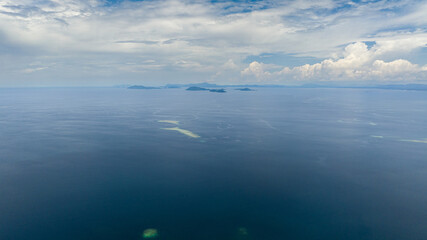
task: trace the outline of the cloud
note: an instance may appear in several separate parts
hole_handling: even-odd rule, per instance
[[[426,17],[424,13],[427,5],[424,1],[333,1],[329,0],[269,1],[220,1],[196,0],[136,1],[120,1],[114,4],[108,4],[103,0],[0,0],[0,60],[5,59],[0,67],[5,78],[0,80],[0,85],[8,79],[20,79],[37,80],[34,75],[19,76],[15,68],[24,70],[29,62],[38,61],[45,66],[55,61],[57,67],[44,70],[44,78],[59,82],[65,71],[69,78],[80,78],[84,72],[102,78],[118,79],[122,81],[144,79],[163,79],[171,82],[165,77],[172,76],[174,81],[200,81],[221,74],[221,79],[234,78],[242,71],[244,77],[252,76],[259,81],[284,77],[299,79],[316,79],[320,77],[351,78],[388,77],[418,74],[423,67],[402,62],[395,62],[406,54],[426,47],[427,40]],[[260,62],[245,67],[243,62],[246,57],[269,53],[288,54],[298,57],[314,57],[326,60],[313,65],[305,65],[295,68],[285,68],[280,71]],[[364,41],[377,42],[372,48],[349,44]],[[156,64],[147,65],[146,60],[154,60]],[[399,72],[393,72],[391,67],[399,67]],[[349,45],[349,49],[341,51],[343,45]],[[278,60],[275,65],[282,65]],[[127,62],[135,62],[130,66]]]
[[[32,73],[37,71],[41,71],[49,68],[47,67],[38,67],[36,68],[28,68],[23,70],[22,72],[27,73]]]
[[[403,59],[399,59],[391,62],[385,62],[381,60],[375,60],[372,65],[372,67],[371,74],[375,76],[384,77],[390,77],[394,78],[399,77],[403,75],[421,72],[423,72],[426,70],[424,68],[420,68],[419,66],[408,61]]]
[[[228,70],[235,70],[239,69],[239,68],[232,59],[230,59],[225,63],[223,65],[223,69]]]
[[[390,48],[383,49],[381,46],[374,45],[370,50],[364,42],[356,42],[345,47],[341,58],[335,59],[327,59],[311,65],[307,64],[293,68],[285,67],[282,70],[271,73],[264,70],[262,63],[252,62],[249,66],[240,73],[244,76],[253,76],[259,80],[295,80],[299,81],[316,80],[330,81],[345,80],[359,81],[362,80],[388,81],[409,81],[424,80],[427,75],[427,65],[422,67],[403,59],[398,59],[388,62],[378,59],[390,50]]]
[[[270,78],[271,77],[271,73],[267,71],[263,70],[265,69],[264,64],[255,61],[251,63],[250,63],[248,67],[241,72],[241,74],[244,76],[248,76],[253,75],[255,76],[257,80],[266,80]]]

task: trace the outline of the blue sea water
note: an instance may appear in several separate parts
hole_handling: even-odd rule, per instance
[[[250,92],[242,92],[229,89],[227,93],[192,92],[182,89],[136,90],[108,88],[0,89],[0,240],[28,240],[142,239],[144,229],[155,228],[161,240],[216,240],[249,239],[253,240],[310,239],[360,239],[419,240],[427,238],[427,92],[354,89],[260,89]],[[197,134],[201,138],[193,138],[176,131],[162,130],[176,126],[159,120],[179,120],[179,127]]]

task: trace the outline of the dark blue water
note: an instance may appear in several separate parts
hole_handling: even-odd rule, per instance
[[[182,89],[138,90],[97,88],[89,89],[0,89],[0,239],[28,240],[142,239],[143,230],[150,228],[158,229],[158,240],[214,240],[249,239],[253,240],[306,239],[394,239],[398,240],[427,239],[427,92],[347,89],[259,89],[253,92],[228,91],[224,94],[204,92],[190,92]],[[192,138],[178,132],[160,129],[175,126],[158,120],[180,120],[179,127],[197,133],[201,138]]]

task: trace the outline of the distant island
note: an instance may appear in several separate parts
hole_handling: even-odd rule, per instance
[[[128,89],[144,89],[148,90],[157,89],[172,89],[185,88],[189,91],[208,91],[212,92],[225,93],[227,88],[234,88],[239,91],[256,91],[251,88],[319,88],[343,88],[366,89],[374,89],[397,90],[406,90],[427,91],[427,84],[407,84],[385,85],[372,85],[364,86],[348,85],[326,84],[322,85],[316,84],[292,85],[230,85],[223,85],[207,83],[192,83],[190,84],[167,84],[163,86],[156,86],[158,87],[150,86],[134,85],[130,86],[126,85],[121,85],[113,86],[119,88],[123,88],[127,86]]]
[[[253,91],[255,90],[245,87],[247,88],[237,88],[234,90],[245,91]]]
[[[185,90],[190,91],[208,91],[209,89],[201,87],[193,86],[189,87]]]
[[[134,85],[119,85],[113,86],[118,88],[127,86],[128,89],[174,89],[185,88],[190,91],[206,91],[215,90],[212,92],[224,92],[220,89],[226,90],[225,88],[238,88],[235,90],[246,91],[255,91],[249,88],[288,88],[294,86],[278,85],[250,85],[246,84],[240,85],[227,85],[219,84],[205,83],[200,83],[177,84],[168,84],[161,86],[154,87],[150,86]]]
[[[161,87],[150,87],[139,85],[132,85],[134,86],[129,86],[128,89],[145,89],[149,90],[154,89],[161,89]]]
[[[226,92],[225,89],[209,89],[210,92],[225,93]]]
[[[224,89],[210,89],[196,86],[192,86],[185,89],[188,91],[204,91],[215,92],[220,93],[224,93],[227,91]]]

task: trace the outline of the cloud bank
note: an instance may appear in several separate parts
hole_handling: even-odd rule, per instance
[[[345,47],[342,58],[334,59],[327,59],[315,64],[307,64],[291,68],[285,66],[281,71],[271,72],[267,71],[263,64],[255,61],[249,64],[249,66],[241,72],[242,76],[253,77],[259,81],[266,81],[271,80],[282,81],[290,81],[294,80],[301,81],[313,80],[328,81],[346,80],[353,81],[371,80],[380,81],[414,81],[427,79],[427,65],[421,66],[412,63],[407,60],[399,59],[387,62],[380,58],[385,54],[396,49],[386,49],[376,45],[370,49],[364,42],[358,42]]]
[[[406,59],[425,51],[427,40],[427,2],[402,0],[396,1],[343,1],[339,0],[243,1],[174,0],[158,1],[52,0],[0,0],[0,85],[30,84],[53,85],[105,85],[120,83],[162,84],[168,82],[192,82],[209,81],[223,83],[230,83],[254,81],[316,81],[331,78],[339,80],[354,79],[368,80],[373,79],[400,81],[422,81],[427,57],[418,57],[418,63]],[[287,62],[277,59],[274,63],[246,62],[250,56],[260,56],[264,54],[291,56]],[[292,63],[305,57],[318,59],[317,63],[291,67]]]

